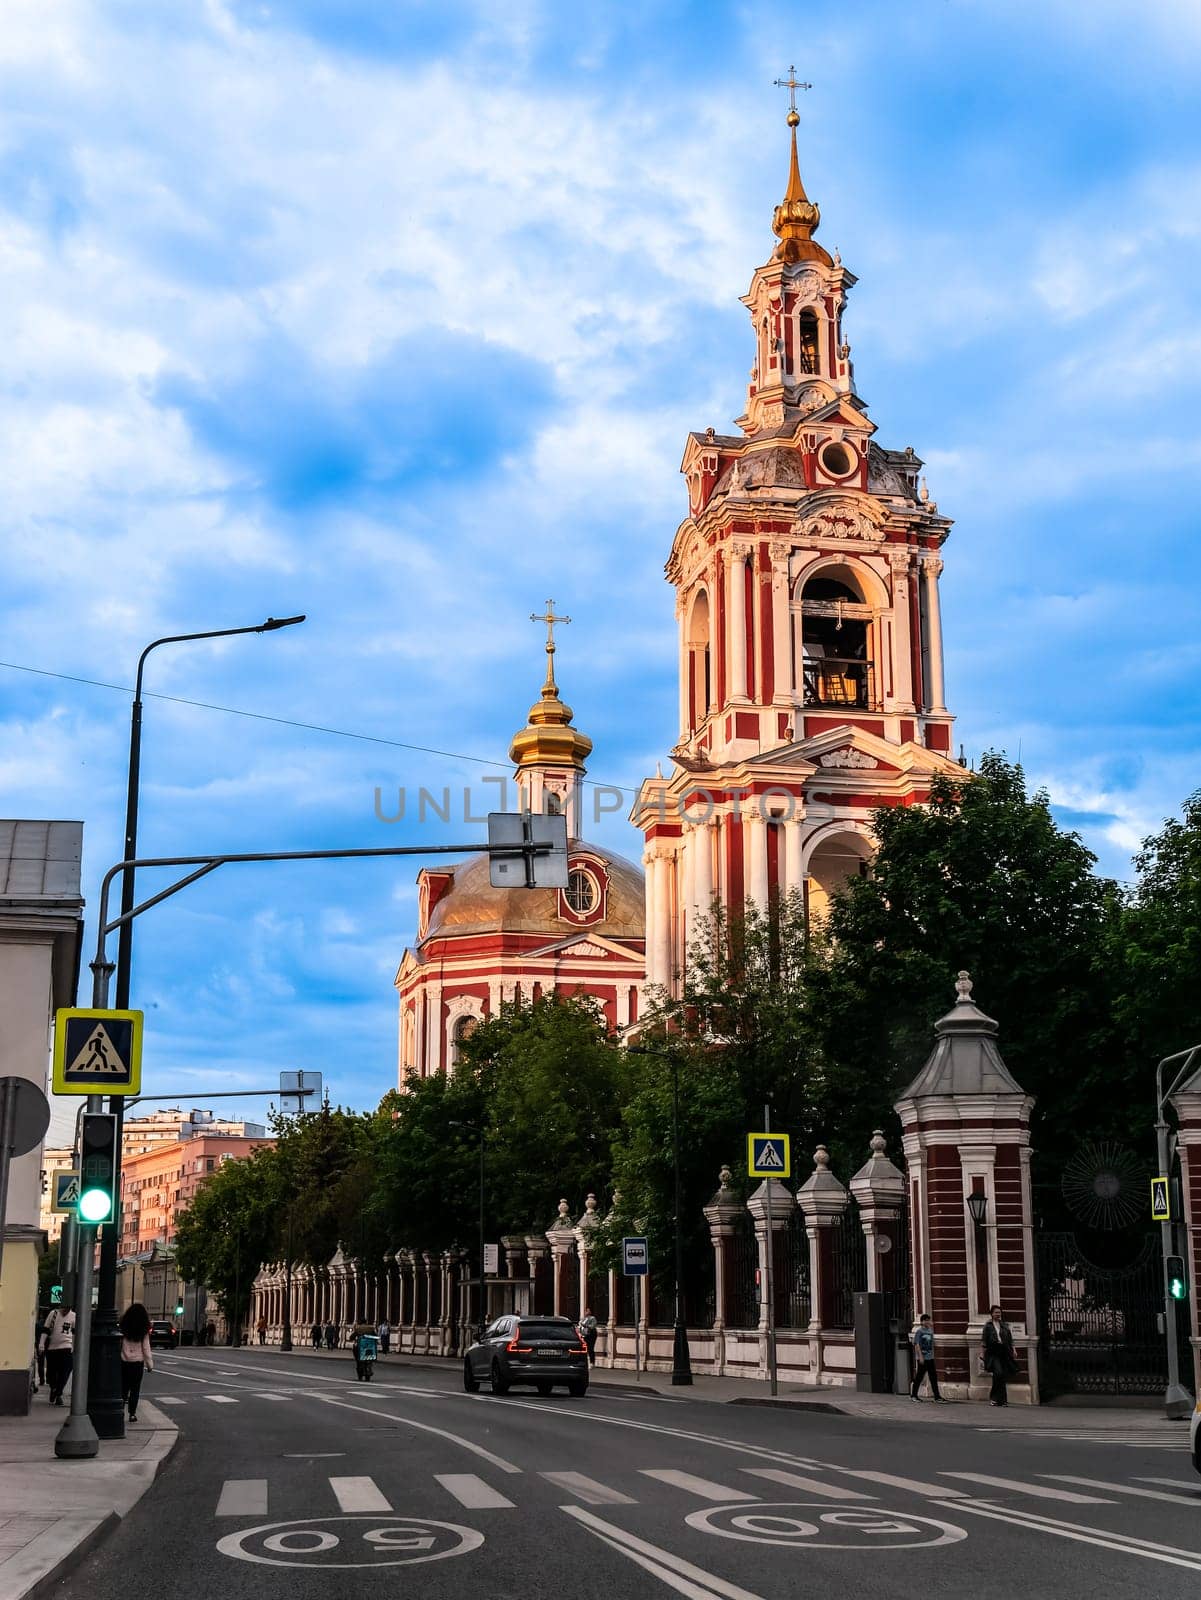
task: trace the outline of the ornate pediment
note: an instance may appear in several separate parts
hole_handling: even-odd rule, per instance
[[[825,543],[830,541],[865,542],[881,542],[884,532],[861,497],[839,496],[824,499],[817,505],[802,511],[795,526],[795,537],[807,543]]]
[[[563,956],[585,958],[607,958],[611,952],[605,947],[590,940],[580,940],[559,950],[558,955]]]
[[[859,769],[864,770],[876,769],[881,765],[876,757],[862,750],[849,746],[844,746],[838,749],[826,752],[819,757],[819,765],[823,768]]]

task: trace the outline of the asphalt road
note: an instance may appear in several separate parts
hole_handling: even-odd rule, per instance
[[[1188,1457],[1185,1433],[1148,1419],[1138,1443],[1118,1443],[1103,1430],[1078,1439],[1068,1411],[1055,1435],[1023,1433],[1021,1412],[980,1412],[980,1428],[940,1426],[915,1406],[903,1424],[646,1395],[595,1385],[582,1400],[514,1391],[505,1399],[462,1394],[457,1371],[382,1362],[371,1385],[356,1382],[351,1364],[275,1353],[196,1349],[161,1354],[144,1392],[179,1423],[182,1439],[163,1474],[113,1536],[52,1592],[92,1600],[264,1597],[420,1596],[422,1600],[668,1600],[776,1600],[780,1597],[1012,1597],[1196,1597],[1201,1591],[1201,1482]]]

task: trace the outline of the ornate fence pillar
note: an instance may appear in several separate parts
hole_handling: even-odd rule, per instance
[[[531,1315],[549,1315],[553,1302],[553,1286],[549,1280],[550,1250],[546,1234],[531,1233],[525,1236],[525,1241],[530,1282],[530,1298],[529,1311]]]
[[[930,1311],[938,1341],[943,1385],[952,1396],[985,1398],[990,1380],[980,1375],[978,1357],[983,1326],[993,1302],[1003,1304],[1013,1333],[1020,1374],[1010,1389],[1011,1399],[1036,1403],[1038,1399],[1037,1330],[1029,1155],[1029,1121],[1034,1099],[1023,1092],[1005,1066],[996,1042],[999,1025],[972,1002],[969,976],[959,973],[955,1007],[935,1025],[936,1043],[926,1064],[897,1102],[911,1186],[911,1255],[917,1312]],[[975,1224],[967,1205],[973,1195],[984,1208],[984,1225]]]
[[[886,1155],[886,1142],[881,1130],[874,1130],[870,1146],[872,1153],[865,1165],[850,1179],[850,1190],[858,1204],[860,1218],[867,1243],[867,1288],[869,1292],[884,1292],[908,1287],[896,1282],[894,1255],[897,1244],[897,1227],[905,1197],[905,1177]]]
[[[557,1217],[544,1235],[551,1248],[553,1272],[552,1289],[553,1298],[552,1305],[554,1315],[567,1315],[569,1302],[565,1279],[569,1272],[576,1272],[578,1292],[578,1267],[574,1259],[576,1239],[567,1199],[559,1200]]]
[[[849,1205],[849,1193],[829,1169],[829,1152],[823,1144],[814,1151],[814,1171],[797,1192],[796,1201],[803,1211],[810,1256],[810,1373],[815,1382],[822,1382],[825,1369],[825,1333],[835,1324],[834,1229]],[[852,1380],[854,1375],[853,1363],[848,1371]]]
[[[1192,1389],[1194,1394],[1201,1397],[1201,1252],[1201,1068],[1182,1087],[1172,1099],[1179,1121],[1178,1146],[1181,1164],[1181,1177],[1185,1238],[1183,1245],[1188,1269],[1189,1299],[1177,1308],[1177,1316],[1189,1319],[1190,1341],[1193,1357]],[[1181,1381],[1188,1384],[1188,1373],[1181,1372]]]
[[[595,1315],[598,1308],[592,1304],[591,1275],[591,1235],[599,1223],[597,1198],[594,1193],[589,1193],[586,1198],[584,1211],[578,1220],[574,1232],[576,1244],[578,1265],[578,1298],[581,1318],[589,1310]],[[597,1360],[605,1353],[605,1333],[604,1324],[598,1315]]]
[[[759,1364],[761,1376],[767,1378],[769,1370],[768,1328],[779,1326],[779,1318],[768,1300],[768,1283],[772,1284],[773,1298],[779,1289],[779,1253],[775,1242],[788,1224],[789,1217],[796,1204],[795,1198],[782,1182],[770,1177],[762,1181],[746,1202],[746,1209],[753,1219],[758,1250],[760,1296],[759,1319]],[[770,1200],[770,1230],[769,1225],[769,1196]]]
[[[412,1250],[400,1247],[395,1253],[398,1270],[398,1349],[406,1349],[412,1353],[414,1344],[415,1302],[414,1260]]]
[[[719,1187],[703,1210],[709,1228],[714,1257],[715,1283],[715,1307],[713,1329],[714,1351],[714,1375],[722,1375],[725,1363],[725,1334],[727,1307],[727,1281],[730,1244],[743,1208],[743,1202],[732,1186],[732,1173],[729,1165],[722,1165],[719,1176]]]

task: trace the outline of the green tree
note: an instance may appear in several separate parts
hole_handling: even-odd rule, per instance
[[[263,1146],[246,1160],[223,1163],[201,1184],[190,1205],[179,1219],[175,1247],[177,1271],[185,1281],[204,1283],[216,1299],[228,1323],[244,1325],[249,1311],[251,1287],[260,1263],[275,1259],[279,1228],[279,1206],[284,1190],[278,1155],[273,1147]]]

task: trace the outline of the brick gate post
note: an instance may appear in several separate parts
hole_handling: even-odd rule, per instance
[[[1193,1393],[1201,1397],[1201,1289],[1198,1281],[1201,1274],[1201,1068],[1171,1098],[1179,1120],[1178,1147],[1181,1164],[1181,1179],[1188,1271],[1189,1295],[1185,1307],[1190,1318],[1190,1340],[1193,1358]],[[1181,1373],[1182,1382],[1186,1380],[1186,1373]]]
[[[911,1187],[911,1255],[915,1315],[928,1310],[932,1314],[945,1389],[951,1397],[985,1399],[989,1387],[978,1358],[983,1325],[992,1303],[1001,1303],[1013,1331],[1020,1375],[1009,1391],[1015,1402],[1038,1402],[1037,1329],[1028,1118],[1034,1103],[1007,1070],[996,1043],[998,1024],[972,1003],[970,977],[958,974],[956,1006],[935,1025],[936,1044],[925,1065],[895,1105],[902,1123]],[[967,1201],[981,1196],[985,1221],[975,1223]]]

